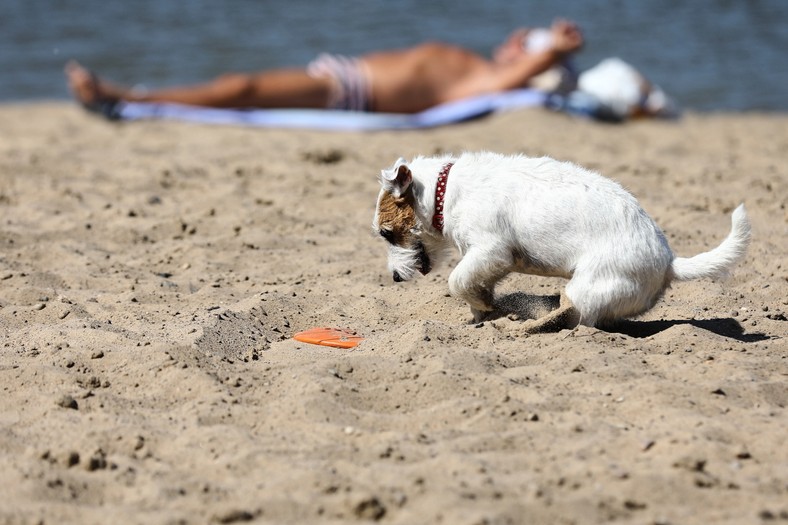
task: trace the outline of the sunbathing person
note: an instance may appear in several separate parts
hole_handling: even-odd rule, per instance
[[[375,52],[356,58],[322,54],[305,68],[281,69],[248,74],[238,73],[227,74],[207,83],[190,86],[160,89],[143,92],[115,85],[100,78],[73,60],[66,65],[65,71],[73,96],[88,109],[120,101],[139,102],[167,102],[217,108],[323,108],[394,113],[416,113],[437,105],[479,95],[496,93],[530,86],[546,73],[557,71],[583,44],[583,37],[577,25],[566,20],[556,20],[549,30],[517,30],[496,49],[490,59],[459,47],[441,43],[425,43],[409,49]],[[557,89],[564,79],[549,88]]]

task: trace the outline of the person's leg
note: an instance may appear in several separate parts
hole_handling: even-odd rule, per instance
[[[102,102],[120,100],[138,102],[168,102],[222,108],[242,108],[247,107],[270,108],[325,108],[331,91],[331,81],[325,78],[317,78],[310,76],[303,70],[294,69],[280,70],[251,74],[227,74],[206,83],[190,86],[154,90],[143,92],[116,86],[101,79],[77,63],[69,61],[65,70],[71,91],[79,102],[88,106]]]

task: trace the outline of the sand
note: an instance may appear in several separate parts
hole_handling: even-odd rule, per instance
[[[770,523],[788,521],[788,257],[788,169],[788,116],[762,114],[688,114],[679,122],[634,122],[620,126],[603,125],[537,110],[519,111],[441,129],[407,132],[345,133],[231,128],[159,122],[112,124],[90,116],[71,104],[54,102],[0,106],[0,476],[0,524],[342,523],[549,524],[597,523],[654,524]],[[394,284],[386,268],[386,247],[370,230],[380,171],[398,157],[468,149],[553,156],[598,170],[629,188],[665,231],[675,252],[688,257],[717,245],[730,229],[730,212],[741,200],[747,204],[755,234],[748,256],[728,281],[677,283],[651,312],[611,329],[521,336],[510,318],[473,325],[468,307],[447,294],[448,264],[413,282]],[[317,325],[349,328],[366,338],[355,350],[334,349],[293,341],[294,333]],[[501,285],[501,295],[555,297],[562,280],[513,275]]]

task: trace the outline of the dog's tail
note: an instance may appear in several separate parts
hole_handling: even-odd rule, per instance
[[[676,257],[673,261],[671,267],[672,278],[679,281],[683,281],[703,278],[716,279],[727,277],[737,263],[741,261],[746,253],[751,238],[751,226],[744,205],[740,204],[734,211],[732,215],[732,229],[726,238],[718,247],[690,258]]]

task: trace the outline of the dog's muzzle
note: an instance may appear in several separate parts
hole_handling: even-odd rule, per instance
[[[416,257],[418,263],[415,268],[423,275],[428,274],[431,270],[431,262],[424,245],[420,242],[418,242],[415,247]],[[408,278],[403,278],[397,270],[392,271],[392,277],[395,282],[402,282],[406,280],[410,277],[410,275],[406,276]]]

